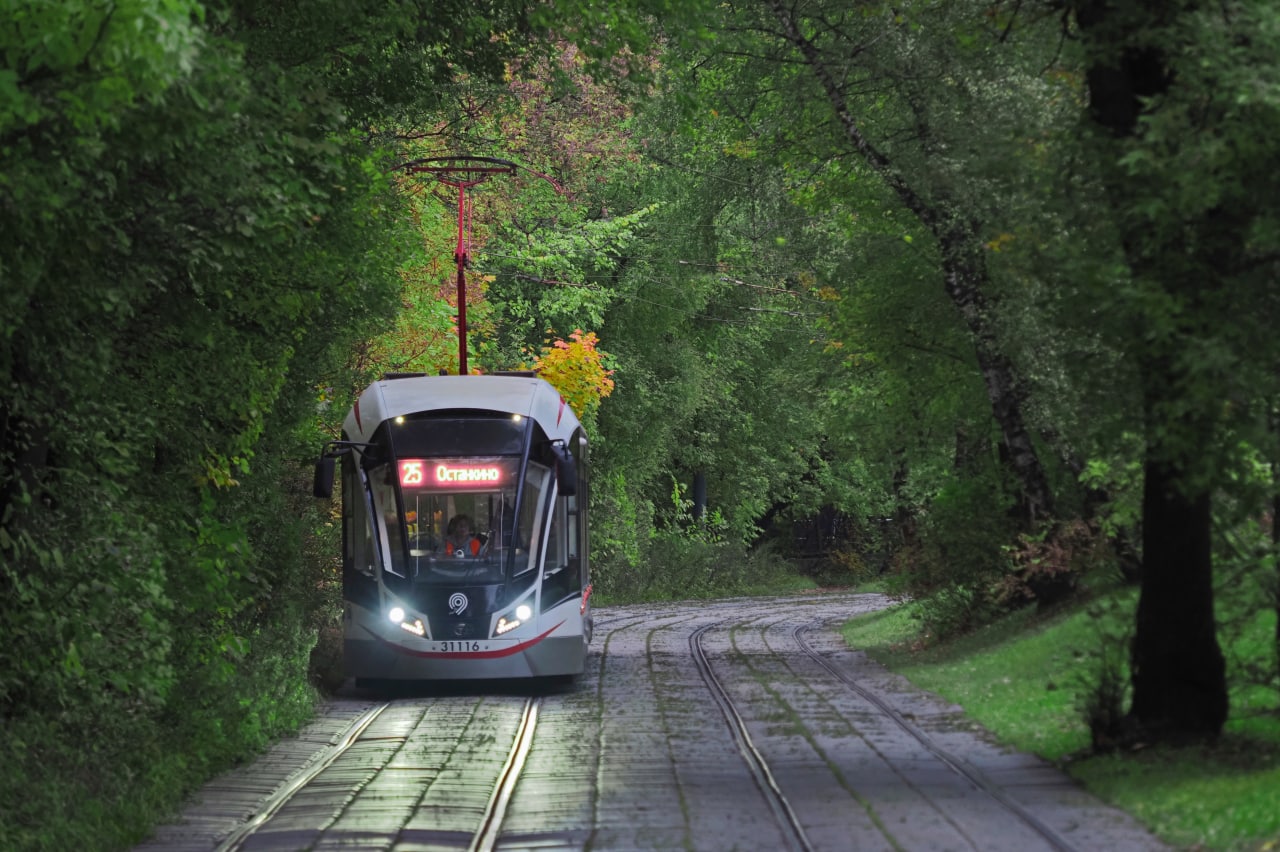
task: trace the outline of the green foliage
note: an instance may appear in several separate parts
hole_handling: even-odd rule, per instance
[[[617,297],[611,287],[604,286],[616,273],[627,253],[634,248],[645,220],[657,207],[651,206],[625,215],[575,222],[574,211],[562,211],[554,228],[540,228],[530,233],[520,233],[520,222],[513,223],[517,231],[500,235],[488,247],[504,284],[494,288],[494,298],[513,302],[505,329],[507,335],[522,333],[525,339],[542,332],[535,324],[542,321],[546,328],[600,328],[609,304]]]
[[[1008,570],[1002,546],[1012,538],[1016,525],[1009,512],[1013,502],[998,474],[988,469],[986,475],[955,479],[940,491],[921,520],[918,543],[900,552],[896,560],[897,581],[908,595],[922,599],[917,614],[931,635],[946,637],[973,629],[987,622],[1005,606],[999,591]]]
[[[1106,505],[1098,507],[1096,516],[1103,534],[1112,537],[1137,525],[1141,516],[1141,488],[1142,474],[1140,462],[1130,460],[1121,465],[1114,465],[1102,460],[1089,460],[1080,477],[1081,482],[1088,487],[1109,495],[1110,499]]]
[[[1276,696],[1280,694],[1280,646],[1277,642],[1276,620],[1280,615],[1277,600],[1276,546],[1269,530],[1255,518],[1233,518],[1231,512],[1220,510],[1215,515],[1215,608],[1218,637],[1226,659],[1232,706],[1242,715],[1251,711],[1261,711],[1276,704]]]
[[[1132,639],[1132,601],[1125,599],[1103,598],[1084,609],[1085,613],[1092,622],[1096,638],[1093,647],[1078,651],[1083,667],[1075,675],[1078,710],[1090,733],[1090,747],[1096,754],[1111,751],[1127,743],[1129,724],[1126,710],[1131,696],[1129,662],[1129,650]]]
[[[921,598],[918,606],[913,612],[913,616],[919,619],[927,637],[947,638],[967,632],[990,622],[997,616],[1001,609],[996,603],[988,585],[970,580],[964,583],[956,581],[937,587]]]
[[[632,580],[641,569],[642,549],[652,525],[652,504],[635,500],[622,471],[606,473],[594,479],[591,498],[592,528],[592,553],[593,575],[602,593],[608,596],[630,587]]]
[[[204,40],[199,24],[204,12],[198,3],[175,0],[129,0],[95,8],[79,2],[31,2],[12,0],[5,3],[6,28],[0,36],[0,49],[6,57],[6,68],[0,71],[0,132],[7,136],[39,129],[52,123],[65,123],[79,134],[90,134],[118,126],[123,112],[140,103],[161,104],[169,89],[192,72]],[[7,173],[2,184],[9,191],[28,191],[20,174]],[[16,196],[20,203],[41,203],[37,196]]]
[[[0,43],[0,426],[0,723],[7,733],[0,747],[0,832],[7,848],[120,848],[134,842],[192,786],[302,722],[315,699],[306,666],[318,632],[332,615],[319,565],[303,560],[306,529],[324,524],[310,504],[304,466],[364,368],[345,363],[355,344],[385,327],[397,303],[409,217],[364,129],[351,123],[434,101],[438,94],[404,82],[446,81],[463,72],[499,75],[514,46],[490,36],[524,27],[523,4],[495,5],[484,19],[462,8],[423,3],[418,17],[399,7],[343,1],[278,4],[153,2],[8,4]],[[431,27],[456,13],[453,27]]]
[[[1265,413],[1275,392],[1271,328],[1276,307],[1267,268],[1276,247],[1278,209],[1267,183],[1274,180],[1275,147],[1256,147],[1280,122],[1280,105],[1275,98],[1275,31],[1269,13],[1251,5],[1187,4],[1175,15],[1155,16],[1147,27],[1136,26],[1137,18],[1104,18],[1105,28],[1085,29],[1092,56],[1129,42],[1142,44],[1168,66],[1160,96],[1132,115],[1094,110],[1107,131],[1084,141],[1105,192],[1109,228],[1123,247],[1122,272],[1095,280],[1084,290],[1105,330],[1140,370],[1148,410],[1141,427],[1150,453],[1175,465],[1188,493],[1204,492],[1245,477],[1253,449],[1271,445]],[[1112,92],[1098,91],[1094,100],[1110,105]]]
[[[599,553],[594,572],[602,599],[614,603],[660,600],[698,599],[750,593],[776,593],[812,585],[795,574],[794,566],[767,544],[748,552],[741,545],[726,537],[729,525],[714,511],[703,518],[693,517],[693,505],[681,483],[671,482],[670,504],[658,513],[657,524],[642,541],[632,541],[629,553],[606,549]],[[609,531],[611,516],[606,516],[606,522],[600,526]]]

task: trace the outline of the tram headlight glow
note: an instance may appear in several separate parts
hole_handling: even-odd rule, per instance
[[[419,617],[411,616],[403,607],[396,605],[387,610],[387,616],[390,621],[403,629],[420,637],[425,636],[426,628],[423,620]]]
[[[494,636],[502,635],[520,626],[532,618],[533,611],[530,605],[521,603],[498,619],[493,632]]]

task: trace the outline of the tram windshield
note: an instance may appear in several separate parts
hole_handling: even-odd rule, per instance
[[[537,552],[537,534],[542,498],[549,471],[540,465],[530,464],[523,495],[519,495],[519,459],[507,457],[477,458],[446,458],[400,459],[371,472],[370,479],[374,500],[383,523],[390,555],[389,572],[414,583],[502,583],[509,568],[516,577],[533,567],[530,552]],[[517,517],[517,496],[521,503]]]

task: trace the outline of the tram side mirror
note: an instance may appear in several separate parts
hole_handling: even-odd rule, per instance
[[[313,493],[316,498],[329,499],[332,494],[335,476],[336,460],[333,456],[323,455],[316,461],[313,488]]]
[[[576,496],[577,479],[576,460],[563,442],[558,442],[552,445],[552,450],[554,454],[559,496]]]

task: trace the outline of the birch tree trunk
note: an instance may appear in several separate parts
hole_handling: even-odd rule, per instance
[[[834,111],[842,131],[851,148],[876,172],[902,203],[931,233],[939,245],[945,291],[968,328],[993,414],[1009,454],[1009,461],[1020,484],[1022,519],[1028,523],[1053,513],[1055,500],[1023,414],[1026,395],[1011,361],[999,348],[988,297],[990,278],[983,251],[979,222],[964,214],[955,201],[945,196],[926,199],[886,155],[871,143],[854,117],[848,99],[814,43],[804,35],[795,12],[776,0],[766,0],[766,5],[780,25],[784,38],[798,51],[803,62],[818,81]]]

